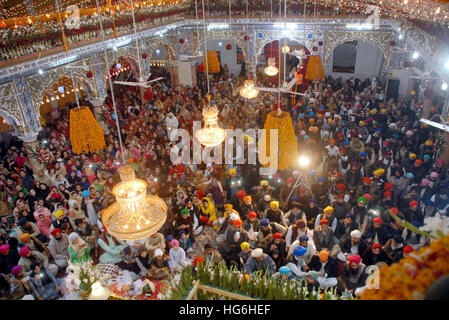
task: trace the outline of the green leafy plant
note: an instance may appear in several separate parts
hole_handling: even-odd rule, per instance
[[[338,296],[335,289],[316,290],[313,294],[308,292],[307,285],[304,281],[289,280],[285,278],[276,278],[269,276],[268,272],[257,271],[250,275],[244,274],[235,267],[227,268],[223,261],[219,265],[214,265],[198,263],[196,269],[186,268],[180,273],[172,277],[170,281],[171,286],[168,297],[171,299],[178,300],[186,299],[192,289],[195,282],[199,281],[201,285],[205,285],[217,288],[231,293],[235,293],[257,299],[282,300],[292,300],[343,299],[343,296]],[[197,295],[198,299],[203,300],[208,300],[212,299],[225,300],[230,299],[229,297],[198,290]]]

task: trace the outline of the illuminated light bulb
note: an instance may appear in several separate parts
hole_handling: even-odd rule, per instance
[[[445,67],[445,68],[449,69],[449,58],[444,65]]]
[[[115,186],[112,191],[117,201],[107,208],[102,213],[102,222],[110,234],[121,240],[139,240],[147,237],[158,231],[164,225],[167,215],[167,205],[163,200],[155,196],[146,194],[147,182],[135,178],[134,169],[129,166],[125,166],[118,169],[122,181]]]
[[[290,48],[286,43],[282,48],[282,53],[285,54],[290,52]]]
[[[96,282],[92,284],[91,289],[91,293],[89,297],[89,300],[107,300],[110,294],[109,290],[106,288],[102,287],[100,283],[98,282]]]
[[[436,11],[436,14],[439,14],[441,10],[441,9],[439,6]]]
[[[204,107],[202,112],[204,121],[204,127],[196,132],[196,136],[199,142],[203,145],[207,147],[214,147],[221,144],[225,138],[225,130],[220,127],[218,123],[218,111],[216,107],[210,105],[211,96],[209,94],[207,97],[209,103],[208,106]]]
[[[413,51],[412,57],[413,59],[417,59],[419,56],[419,52],[415,51],[414,53]]]
[[[446,91],[448,89],[448,85],[445,81],[443,84],[442,82],[441,89],[441,90]]]
[[[56,96],[56,100],[59,100],[60,99],[58,95]]]
[[[310,161],[311,160],[307,157],[303,156],[301,156],[298,160],[300,166],[304,167],[309,165]]]
[[[47,98],[46,101],[48,103],[51,101]]]
[[[276,58],[272,57],[268,59],[268,65],[264,70],[265,74],[269,76],[275,76],[277,73],[278,75],[279,70],[276,66],[275,59]]]
[[[253,80],[245,80],[244,87],[241,88],[239,92],[241,96],[245,98],[250,99],[257,97],[259,93],[259,90],[255,89]]]
[[[49,100],[54,101],[55,100],[54,97],[50,97],[52,98]]]

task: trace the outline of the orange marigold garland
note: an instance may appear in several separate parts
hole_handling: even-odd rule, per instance
[[[73,151],[78,154],[97,151],[105,148],[105,141],[103,132],[99,124],[96,120],[90,109],[86,106],[82,106],[81,108],[75,108],[70,110],[70,137]]]
[[[363,293],[361,298],[364,300],[410,300],[423,299],[429,287],[433,282],[449,273],[449,234],[438,239],[430,242],[430,246],[422,248],[418,251],[401,260],[401,261],[390,266],[385,266],[380,269],[380,284],[379,289],[366,289]]]
[[[305,78],[306,79],[310,81],[314,81],[318,80],[320,81],[324,80],[325,72],[324,74],[324,69],[321,58],[319,55],[315,55],[317,56],[310,56],[309,59],[307,66]]]
[[[270,129],[274,129],[278,130],[278,154],[273,156],[278,159],[278,170],[283,170],[295,167],[297,159],[297,142],[292,120],[291,116],[286,112],[282,112],[280,116],[277,115],[277,111],[272,111],[267,116],[264,127],[266,130],[266,136],[263,136],[259,142],[259,153],[266,155],[269,159],[270,153],[275,151],[270,150]],[[271,164],[267,164],[266,168]]]

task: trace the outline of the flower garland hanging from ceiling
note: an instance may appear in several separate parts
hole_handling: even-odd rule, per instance
[[[75,108],[70,110],[70,138],[73,152],[78,154],[97,151],[101,150],[105,148],[105,141],[103,132],[99,124],[96,120],[90,109],[86,106],[82,106],[81,108]]]

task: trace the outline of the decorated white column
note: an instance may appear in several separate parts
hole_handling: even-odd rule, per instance
[[[105,98],[100,98],[96,98],[88,101],[92,104],[95,118],[100,122],[102,120],[103,116],[103,110],[104,102]]]
[[[26,163],[32,170],[34,175],[37,176],[42,175],[41,170],[44,170],[44,174],[49,175],[44,168],[43,164],[37,159],[37,155],[39,151],[38,149],[37,140],[38,132],[34,132],[27,135],[18,136],[19,139],[23,141],[25,147],[27,152],[27,159]]]
[[[100,125],[102,129],[105,134],[108,134],[109,132],[108,128],[104,120],[104,116],[103,111],[105,97],[100,97],[100,98],[96,98],[88,101],[92,104],[93,108],[93,112],[96,119]]]

